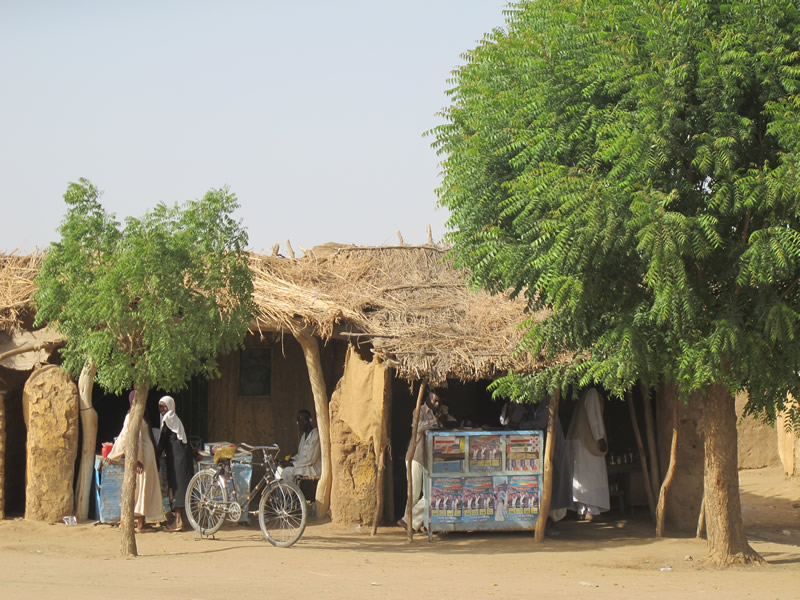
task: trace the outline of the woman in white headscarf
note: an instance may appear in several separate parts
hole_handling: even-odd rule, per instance
[[[172,506],[175,517],[174,525],[167,529],[173,531],[183,531],[186,516],[185,511],[185,498],[187,487],[194,473],[193,454],[187,438],[184,426],[175,411],[175,400],[169,396],[163,396],[159,402],[159,408],[161,424],[156,456],[160,457],[165,452],[169,487],[172,491]]]

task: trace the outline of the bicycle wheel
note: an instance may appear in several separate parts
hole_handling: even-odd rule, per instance
[[[185,502],[185,509],[188,520],[194,530],[198,531],[202,535],[211,535],[220,529],[226,516],[227,492],[224,483],[214,470],[204,469],[195,474],[188,485]]]
[[[296,485],[283,481],[278,481],[271,484],[263,493],[259,506],[259,525],[266,539],[276,547],[288,547],[295,543],[302,535],[306,526],[307,508],[305,497]]]

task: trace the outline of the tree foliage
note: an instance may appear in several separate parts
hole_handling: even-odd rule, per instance
[[[189,202],[181,207],[161,204],[141,218],[126,218],[124,228],[102,209],[98,189],[84,178],[69,186],[64,198],[68,209],[60,227],[61,240],[50,245],[36,284],[37,323],[52,323],[69,340],[63,352],[64,366],[76,376],[88,358],[98,366],[97,381],[106,389],[117,394],[145,382],[162,390],[180,390],[193,375],[212,376],[217,375],[216,357],[241,345],[253,311],[251,274],[246,249],[247,233],[230,215],[238,206],[235,196],[226,189],[210,190],[201,200]]]
[[[444,124],[432,131],[444,164],[440,203],[452,212],[449,223],[456,262],[471,269],[476,284],[498,292],[510,287],[527,298],[531,310],[549,309],[549,318],[527,325],[526,350],[571,357],[570,365],[528,377],[512,376],[500,384],[500,392],[517,397],[534,390],[597,382],[619,397],[639,379],[652,384],[664,375],[677,381],[684,396],[715,384],[750,392],[749,410],[771,419],[783,407],[787,393],[800,393],[800,179],[800,15],[791,2],[540,0],[509,5],[506,26],[487,35],[455,72]]]

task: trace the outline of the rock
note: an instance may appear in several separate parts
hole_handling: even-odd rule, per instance
[[[64,516],[74,514],[73,501],[74,468],[78,449],[78,396],[77,387],[69,375],[57,365],[47,365],[36,369],[25,384],[23,392],[23,408],[28,431],[27,437],[26,498],[25,519],[49,522],[60,522]]]

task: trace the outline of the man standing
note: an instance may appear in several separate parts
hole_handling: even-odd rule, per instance
[[[590,388],[582,393],[576,405],[572,420],[566,437],[567,446],[573,469],[573,493],[574,509],[578,512],[579,518],[590,521],[602,512],[608,511],[610,507],[609,489],[605,455],[607,451],[606,432],[603,419],[603,400],[597,388]]]
[[[296,484],[296,476],[313,477],[318,478],[321,473],[321,450],[318,429],[313,426],[310,411],[301,408],[297,415],[297,424],[301,434],[297,453],[288,460],[280,460],[276,474],[277,478]]]

